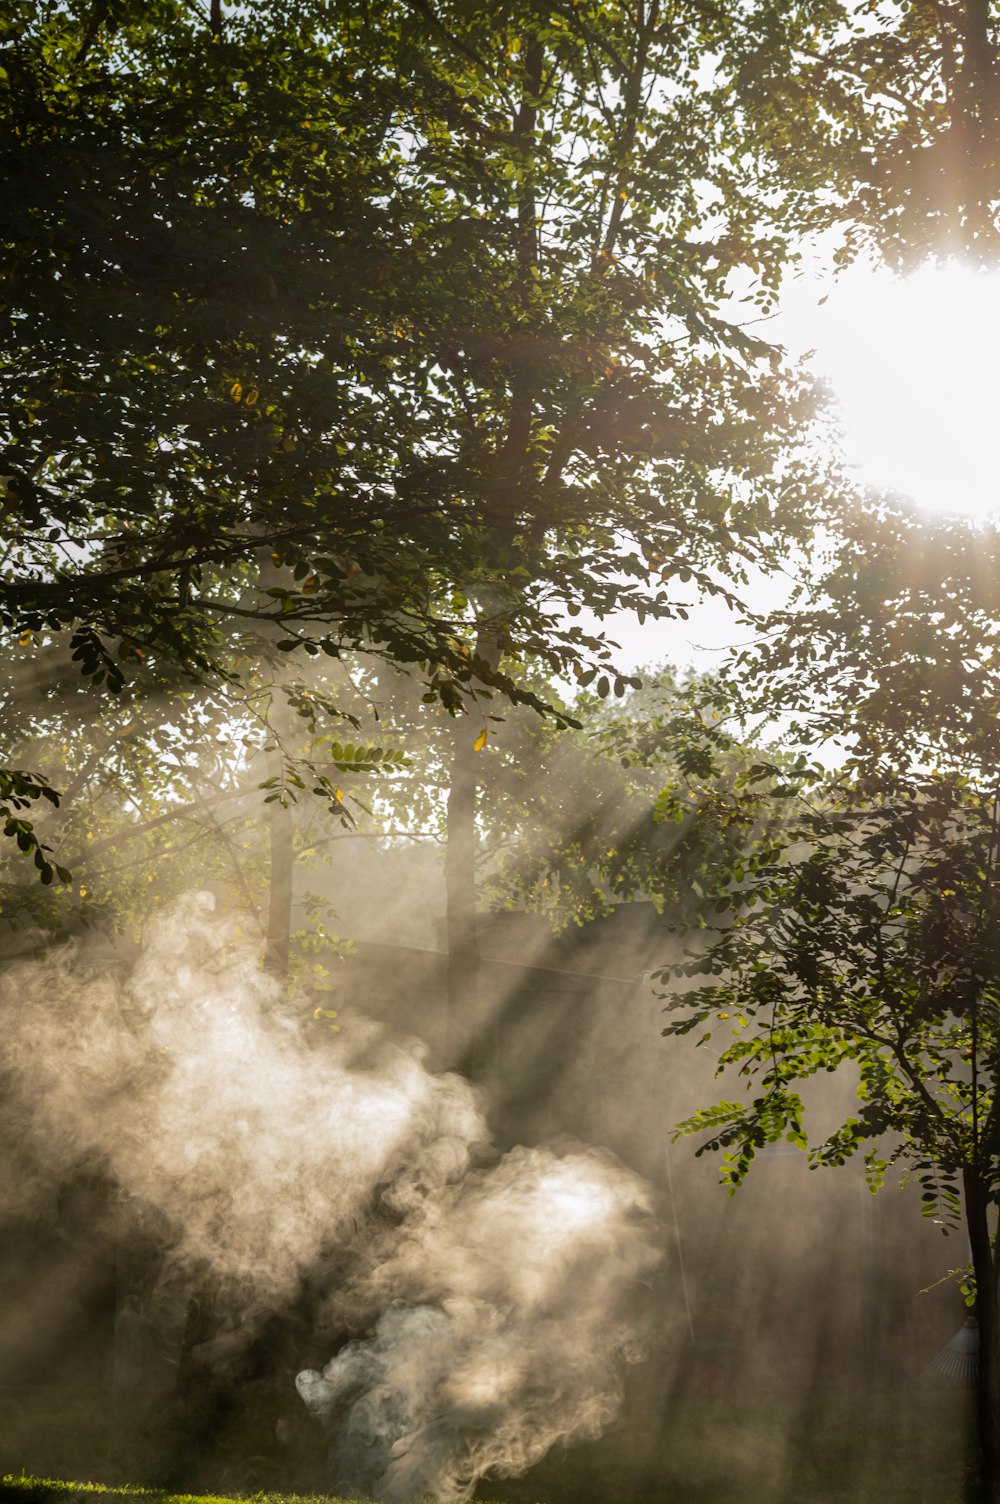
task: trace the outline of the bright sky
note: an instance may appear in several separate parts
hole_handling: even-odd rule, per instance
[[[956,264],[924,268],[904,279],[868,266],[855,266],[832,286],[826,303],[816,303],[818,281],[811,277],[789,287],[781,320],[783,340],[793,352],[815,347],[812,367],[830,380],[838,400],[847,452],[863,481],[904,492],[922,509],[983,517],[1000,506],[997,461],[998,417],[1000,413],[1000,276]]]
[[[843,424],[845,454],[860,482],[903,492],[921,509],[983,517],[1000,508],[1000,277],[956,265],[925,268],[904,279],[868,265],[856,265],[835,281],[819,259],[785,286],[780,314],[760,326],[760,332],[799,359],[809,354],[810,369],[830,382]],[[622,644],[621,661],[629,667],[666,660],[708,669],[718,663],[723,650],[746,636],[724,606],[710,602],[693,610],[690,621],[640,627],[624,619],[615,623],[611,634]],[[790,590],[788,580],[762,577],[754,582],[749,599],[756,610],[780,606]]]

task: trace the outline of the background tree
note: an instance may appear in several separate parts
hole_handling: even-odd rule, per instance
[[[703,1137],[698,1151],[723,1150],[723,1181],[733,1190],[743,1181],[760,1149],[784,1138],[804,1149],[816,1165],[838,1165],[863,1148],[869,1188],[880,1189],[890,1165],[902,1163],[921,1183],[924,1208],[946,1231],[964,1216],[971,1246],[981,1343],[978,1401],[979,1433],[989,1487],[996,1489],[1000,1438],[1000,1338],[997,1289],[1000,1270],[991,1217],[1000,1200],[1000,991],[997,897],[1000,892],[1000,789],[951,777],[907,777],[889,766],[879,774],[820,779],[804,769],[783,786],[783,807],[764,842],[747,854],[741,878],[704,904],[698,945],[686,963],[660,975],[677,979],[664,995],[670,1018],[666,1034],[698,1033],[719,1051],[719,1074],[733,1074],[754,1085],[750,1102],[723,1101],[688,1118],[679,1129]],[[812,1135],[806,1124],[810,1078],[845,1068],[857,1087],[860,1110]],[[832,1103],[813,1099],[810,1115],[829,1120]],[[761,765],[744,775],[751,783],[777,771]]]
[[[808,8],[775,4],[735,14],[706,3],[698,7],[726,32],[718,76],[720,97],[755,125],[747,141],[761,181],[768,181],[806,232],[832,232],[841,265],[863,250],[902,267],[942,254],[991,263],[997,256],[998,46],[998,22],[988,1],[884,0],[853,7],[834,2]]]
[[[381,739],[370,706],[339,667],[323,658],[305,681],[275,680],[275,666],[263,654],[233,683],[196,684],[176,673],[135,676],[115,698],[89,694],[67,652],[56,645],[28,643],[3,667],[0,688],[10,752],[38,769],[62,789],[61,803],[34,820],[34,836],[48,849],[59,848],[72,863],[71,885],[39,885],[30,847],[23,854],[14,841],[0,855],[2,948],[19,950],[97,923],[122,937],[138,937],[151,916],[192,888],[212,888],[221,901],[235,904],[261,925],[262,942],[266,942],[273,884],[268,832],[270,812],[277,804],[287,818],[294,860],[310,836],[312,815],[326,823],[327,834],[349,834],[370,798],[372,782],[391,782],[404,754]],[[331,940],[327,918],[317,910],[312,918],[319,946]],[[269,712],[276,695],[285,709],[280,732]],[[293,943],[294,971],[302,972],[301,935]],[[307,889],[299,884],[299,904],[316,909]]]
[[[865,505],[844,511],[837,540],[831,540],[826,560],[788,609],[770,615],[759,640],[735,658],[725,710],[740,715],[782,716],[786,734],[799,745],[834,744],[859,769],[880,764],[889,738],[900,769],[943,768],[986,780],[1000,757],[1000,680],[997,675],[1000,623],[997,558],[1000,535],[994,523],[918,513],[899,499],[872,494]]]
[[[653,669],[642,671],[642,686],[609,701],[585,692],[572,702],[584,728],[560,730],[521,717],[507,719],[497,739],[505,757],[482,801],[493,845],[484,862],[483,886],[494,906],[523,908],[544,915],[556,931],[606,917],[617,904],[642,899],[674,915],[690,907],[692,892],[711,890],[744,850],[749,836],[744,821],[724,818],[727,792],[753,755],[716,734],[712,756],[694,707],[709,691],[710,680]]]

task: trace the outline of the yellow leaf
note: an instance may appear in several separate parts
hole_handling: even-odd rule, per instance
[[[81,885],[78,890],[79,895],[81,898],[87,895],[88,890],[85,886]]]
[[[474,743],[474,750],[478,752],[484,748],[487,740],[487,728],[484,727]]]
[[[258,391],[254,386],[247,392],[246,399],[246,405],[252,405],[256,404],[259,395]]]
[[[238,403],[241,399],[243,390],[240,382],[235,380],[230,389],[230,394],[234,401]]]
[[[19,637],[18,641],[21,646],[25,646],[29,645],[32,639],[30,631],[26,630]]]
[[[342,788],[337,787],[334,791],[334,797],[337,802],[342,802],[344,795]]]

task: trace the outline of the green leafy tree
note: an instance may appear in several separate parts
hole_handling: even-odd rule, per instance
[[[771,615],[759,640],[735,658],[728,680],[729,698],[715,707],[725,715],[782,717],[785,735],[796,744],[816,748],[828,743],[860,770],[883,763],[887,743],[900,770],[938,767],[986,781],[1000,760],[1000,573],[1000,532],[995,523],[920,513],[896,499],[871,495],[863,505],[845,511],[824,565],[788,609]]]
[[[992,20],[978,0],[955,6],[689,8],[667,18],[655,0],[630,13],[599,4],[552,9],[431,6],[268,5],[208,13],[165,0],[153,6],[14,5],[0,22],[5,350],[0,372],[6,565],[0,585],[0,619],[11,634],[66,631],[83,673],[113,689],[158,656],[207,675],[223,671],[220,645],[250,619],[273,623],[282,646],[334,653],[358,647],[425,668],[431,690],[456,711],[476,679],[517,699],[517,679],[500,664],[506,650],[548,653],[552,664],[608,656],[597,640],[561,625],[552,608],[637,603],[645,612],[669,609],[656,581],[750,555],[773,558],[773,538],[801,532],[809,480],[789,455],[805,395],[769,369],[767,348],[718,313],[733,276],[756,278],[756,301],[767,308],[802,229],[836,223],[888,246],[921,245],[923,159],[944,163],[950,195],[928,217],[982,238],[983,219],[961,209],[987,181],[995,91]],[[262,591],[253,560],[262,542],[274,546],[284,574]]]
[[[67,885],[38,886],[30,856],[8,847],[0,858],[5,943],[23,944],[10,930],[58,933],[98,920],[134,933],[153,909],[187,886],[238,879],[233,857],[261,799],[252,761],[254,722],[244,706],[178,678],[148,673],[112,699],[88,694],[67,652],[42,644],[27,644],[0,670],[0,693],[9,755],[39,769],[46,782],[59,786],[61,798],[34,815],[33,834],[46,852],[57,850],[73,871]],[[255,874],[244,893],[260,885]]]
[[[773,293],[786,250],[774,213],[734,182],[735,146],[719,141],[716,98],[699,80],[699,61],[720,37],[700,18],[678,31],[652,2],[634,17],[597,4],[563,17],[524,6],[503,14],[461,6],[424,11],[386,0],[361,19],[353,6],[270,4],[210,17],[166,0],[155,7],[18,6],[3,20],[1,102],[10,130],[3,160],[6,342],[0,377],[8,552],[0,589],[0,620],[11,634],[65,633],[84,675],[111,690],[163,661],[208,677],[234,672],[226,655],[246,626],[270,628],[278,648],[336,655],[359,649],[422,668],[431,693],[457,712],[474,682],[522,698],[511,654],[542,653],[553,668],[609,661],[608,647],[558,613],[638,602],[653,614],[672,609],[660,577],[692,574],[714,589],[707,566],[773,552],[775,536],[800,533],[815,500],[807,467],[788,448],[809,409],[809,393],[772,365],[768,348],[717,313],[733,268],[750,267]],[[269,546],[279,573],[264,585],[256,561]]]
[[[964,1218],[971,1246],[981,1350],[978,1398],[979,1435],[989,1481],[995,1489],[1000,1448],[1000,1331],[994,1209],[1000,1202],[1000,788],[951,776],[904,776],[893,770],[824,780],[804,767],[782,786],[777,817],[745,862],[742,876],[704,905],[699,943],[684,964],[664,974],[669,1035],[696,1034],[719,1050],[719,1074],[736,1076],[755,1094],[747,1101],[726,1100],[693,1114],[679,1129],[702,1138],[698,1152],[722,1151],[724,1181],[732,1191],[744,1180],[761,1148],[784,1138],[804,1149],[816,1165],[838,1165],[863,1150],[869,1187],[878,1191],[890,1166],[900,1164],[920,1182],[924,1212],[947,1229]],[[817,1140],[808,1129],[809,1081],[819,1073],[842,1071],[856,1082],[860,1106]],[[745,775],[752,781],[774,778],[779,770],[760,765]]]
[[[526,4],[507,11],[442,4],[419,45],[422,74],[433,79],[437,98],[461,99],[442,120],[415,113],[408,127],[407,171],[425,185],[426,216],[415,224],[413,281],[424,300],[404,330],[425,359],[437,431],[432,452],[405,480],[468,521],[467,548],[454,551],[452,605],[465,616],[463,636],[476,676],[485,681],[530,655],[563,673],[595,645],[554,616],[632,606],[651,617],[672,615],[680,582],[719,592],[712,566],[739,578],[747,558],[775,560],[789,537],[803,535],[827,494],[796,444],[810,409],[810,394],[783,370],[776,352],[719,313],[734,269],[753,268],[765,301],[777,283],[787,248],[774,215],[735,181],[732,144],[719,141],[716,94],[699,77],[699,61],[717,38],[700,14],[674,26],[653,0],[630,13],[597,4],[558,14]],[[458,726],[449,782],[447,873],[452,997],[475,997],[475,811],[479,781],[489,773],[489,734],[473,699],[474,728]],[[605,695],[626,681],[586,661],[579,666]]]
[[[734,12],[706,3],[698,8],[725,26],[728,44],[720,59],[718,85],[731,110],[754,122],[746,143],[761,182],[767,182],[806,231],[833,231],[839,264],[849,262],[862,248],[903,267],[942,254],[993,263],[1000,248],[997,235],[998,53],[1000,46],[997,17],[987,0],[959,0],[948,4],[918,0],[874,0],[854,7],[836,1],[803,7],[775,2]]]
[[[480,907],[517,908],[544,915],[556,932],[606,916],[617,903],[642,898],[675,915],[732,871],[753,838],[736,782],[757,756],[693,713],[708,681],[663,670],[642,670],[642,685],[605,700],[587,690],[572,696],[539,672],[531,681],[536,693],[567,717],[566,725],[521,709],[490,721],[482,755],[488,773],[478,783],[475,808],[476,874]],[[359,816],[359,830],[390,843],[418,838],[446,847],[449,784],[454,736],[451,720],[439,705],[418,704],[414,686],[404,675],[362,680],[367,707],[391,727],[407,760],[395,776],[372,787],[370,808]]]

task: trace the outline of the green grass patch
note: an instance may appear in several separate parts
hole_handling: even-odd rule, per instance
[[[232,1504],[235,1498],[243,1504],[347,1504],[328,1496],[294,1494],[279,1492],[260,1492],[249,1495],[188,1494],[153,1488],[124,1485],[118,1486],[95,1483],[34,1477],[24,1474],[8,1474],[0,1478],[0,1496],[6,1504],[78,1504],[99,1504],[103,1501],[137,1500],[155,1504]]]

